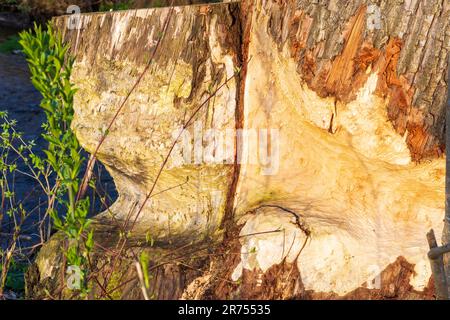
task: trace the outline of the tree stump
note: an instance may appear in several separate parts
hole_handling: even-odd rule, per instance
[[[211,298],[304,299],[400,299],[433,297],[426,233],[432,228],[441,233],[444,214],[445,146],[444,137],[449,41],[449,4],[445,1],[380,2],[377,6],[368,1],[294,1],[257,0],[249,1],[80,15],[80,28],[68,29],[69,16],[54,19],[76,58],[72,79],[79,90],[75,98],[75,116],[72,127],[84,148],[92,153],[121,104],[141,75],[156,48],[150,67],[118,115],[97,155],[113,177],[120,197],[108,211],[97,216],[98,237],[107,247],[114,247],[110,240],[118,234],[118,224],[126,226],[135,246],[145,250],[148,234],[156,241],[152,251],[173,252],[189,246],[189,259],[182,257],[180,266],[195,265],[196,272],[178,282],[173,294],[155,294],[156,298],[207,299]]]

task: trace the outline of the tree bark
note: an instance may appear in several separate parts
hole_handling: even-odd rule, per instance
[[[450,155],[448,146],[450,145],[450,85],[448,88],[447,104],[446,113],[446,147],[447,145],[446,154],[446,207],[445,220],[442,241],[443,245],[450,245]],[[447,284],[450,284],[450,254],[448,253],[443,256],[444,261],[445,273],[447,277]],[[450,68],[448,71],[447,83],[450,78]],[[448,295],[450,296],[450,285]]]
[[[207,260],[195,260],[200,274],[194,281],[179,281],[176,297],[192,299],[225,298],[386,299],[431,298],[433,294],[426,233],[432,228],[441,234],[445,209],[445,183],[444,136],[449,40],[449,4],[445,1],[380,2],[375,6],[369,1],[294,1],[257,0],[238,3],[176,7],[151,67],[112,127],[97,156],[112,174],[120,195],[118,201],[97,219],[100,238],[109,240],[117,238],[118,231],[111,227],[132,217],[137,219],[136,228],[132,228],[134,245],[146,247],[143,240],[150,231],[158,247],[166,250],[207,244],[214,253]],[[83,147],[91,153],[95,149],[104,128],[111,120],[120,103],[142,72],[150,54],[155,47],[171,9],[164,8],[88,15],[82,15],[82,30],[67,30],[67,16],[55,20],[76,58],[73,80],[78,88],[73,127]],[[170,159],[156,185],[155,196],[149,204],[144,201],[154,183],[164,159],[169,153]],[[181,125],[186,134],[174,140],[174,133]],[[188,121],[197,112],[196,123]],[[177,145],[172,155],[171,143]]]
[[[435,251],[439,248],[435,236],[433,229],[427,235],[428,242],[430,247],[430,251],[428,255],[430,259],[432,271],[433,275],[436,294],[436,298],[440,300],[448,300],[448,288],[447,281],[443,259],[442,253],[440,253],[433,255],[433,251]]]

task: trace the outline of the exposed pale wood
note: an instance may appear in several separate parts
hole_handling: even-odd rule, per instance
[[[426,291],[431,272],[427,256],[428,248],[425,235],[430,228],[435,228],[440,234],[444,212],[444,159],[436,154],[434,160],[418,164],[405,136],[399,133],[389,118],[390,94],[386,81],[397,82],[401,77],[394,65],[411,50],[417,51],[415,46],[399,46],[407,38],[394,40],[401,35],[393,29],[367,30],[364,2],[339,3],[339,12],[327,9],[330,3],[253,1],[250,36],[248,43],[248,56],[252,57],[248,63],[244,97],[244,129],[272,128],[279,130],[279,167],[275,175],[260,175],[265,166],[257,163],[242,163],[235,204],[237,216],[245,215],[246,210],[257,208],[264,204],[278,205],[300,214],[311,231],[311,239],[296,261],[306,290],[327,292],[332,291],[343,296],[360,286],[377,287],[377,275],[401,256],[412,265],[415,272],[410,283],[415,290]],[[243,248],[249,249],[255,246],[258,252],[254,257],[242,255],[242,263],[235,268],[255,268],[265,272],[273,265],[280,263],[280,255],[273,254],[275,243],[283,243],[283,235],[274,234],[241,239]],[[305,237],[291,229],[282,219],[283,214],[276,211],[251,213],[245,229],[255,233],[281,228],[288,230],[287,239],[297,237],[293,251],[299,252]],[[366,52],[362,43],[383,36],[387,37],[386,41],[372,47],[379,51],[377,58],[360,65],[354,63],[353,59]],[[316,63],[311,78],[303,67],[309,50]],[[417,77],[424,79],[435,73],[443,74],[443,67],[433,71],[422,68]],[[307,23],[305,47],[294,46],[296,39],[303,39],[302,23]],[[322,86],[324,79],[330,79],[333,92]],[[391,4],[390,10],[399,11],[404,4]],[[250,154],[255,154],[256,147],[249,144]],[[296,258],[292,252],[287,259],[289,263]],[[382,15],[388,16],[387,9],[381,6]],[[430,26],[423,24],[421,32],[426,32]],[[443,30],[434,37],[446,36]],[[441,81],[439,85],[446,90],[446,83]],[[436,10],[445,10],[437,4]],[[448,56],[447,46],[443,55]],[[349,67],[353,72],[347,73]]]
[[[239,78],[232,78],[240,65],[239,50],[240,46],[237,16],[238,4],[222,4],[206,6],[184,6],[175,8],[145,9],[97,14],[81,15],[81,30],[66,29],[67,18],[59,18],[55,21],[66,40],[72,44],[71,52],[76,58],[73,79],[80,92],[75,99],[76,109],[72,127],[76,132],[83,147],[91,153],[95,150],[104,129],[108,126],[120,104],[141,74],[160,38],[165,21],[169,17],[169,24],[150,68],[117,118],[96,157],[104,163],[113,177],[120,197],[110,210],[122,224],[130,217],[140,219],[133,232],[141,236],[150,231],[153,237],[174,241],[177,236],[192,239],[216,234],[225,214],[226,202],[232,195],[229,188],[235,178],[233,156],[203,166],[207,146],[219,144],[214,136],[208,138],[208,130],[230,131],[232,137],[236,127],[235,112],[238,99]],[[211,101],[206,103],[180,138],[156,186],[154,194],[139,213],[140,208],[178,133],[199,106],[204,104],[210,94],[220,86],[224,87]],[[182,148],[185,141],[192,148],[188,151]],[[231,139],[231,151],[235,147]],[[205,144],[196,145],[199,140]]]
[[[228,85],[198,116],[204,130],[214,128],[234,132],[267,129],[271,136],[233,141],[232,162],[216,164],[202,162],[167,167],[159,181],[156,200],[144,209],[131,241],[138,246],[149,230],[160,249],[208,240],[216,256],[200,263],[202,271],[195,280],[183,278],[180,268],[157,281],[155,286],[162,288],[167,280],[172,289],[161,291],[161,297],[214,298],[430,298],[431,271],[425,234],[432,228],[440,235],[443,226],[445,190],[444,129],[449,41],[449,4],[445,1],[380,1],[377,8],[383,18],[381,28],[368,27],[371,1],[295,1],[256,0],[239,3],[178,7],[152,68],[100,148],[99,157],[114,177],[120,196],[111,211],[117,220],[123,221],[131,208],[138,207],[151,185],[170,146],[172,133],[207,96],[212,87],[216,87],[239,68],[240,77]],[[73,127],[83,146],[90,152],[94,149],[104,127],[146,63],[145,53],[153,47],[168,12],[168,8],[82,15],[83,30],[65,30],[66,16],[55,20],[76,57],[73,79],[78,87]],[[107,212],[97,219],[97,235],[112,246],[119,232]],[[269,163],[262,163],[260,143],[265,137],[270,141],[268,151],[276,153]],[[222,193],[218,211],[213,214],[211,190]],[[140,286],[135,282],[128,290],[140,293]],[[222,244],[223,227],[228,231]]]

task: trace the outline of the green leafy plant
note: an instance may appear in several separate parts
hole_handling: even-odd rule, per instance
[[[18,168],[18,162],[22,160],[25,164],[29,162],[32,151],[33,142],[27,143],[23,140],[21,134],[15,130],[16,121],[9,120],[6,112],[0,112],[0,120],[2,120],[0,126],[0,208],[0,222],[2,222],[5,215],[7,216],[13,227],[10,234],[4,234],[0,223],[0,236],[8,235],[10,239],[5,247],[0,248],[0,298],[3,294],[5,287],[11,288],[15,290],[22,290],[23,286],[19,284],[23,282],[23,272],[19,273],[17,271],[18,260],[14,259],[20,255],[17,249],[19,240],[21,236],[22,225],[29,216],[21,202],[17,202],[14,182],[16,173],[22,173]],[[27,174],[32,177],[36,176],[34,171],[32,170]]]
[[[44,109],[46,116],[46,121],[43,125],[44,132],[43,137],[48,143],[48,148],[43,152],[47,155],[45,161],[56,175],[55,180],[56,187],[52,191],[55,196],[55,206],[49,209],[49,213],[56,228],[67,235],[69,243],[66,253],[67,265],[80,267],[81,273],[81,293],[86,295],[87,291],[86,277],[88,261],[88,255],[93,246],[93,234],[90,226],[91,220],[87,217],[90,206],[89,198],[77,199],[81,183],[81,168],[85,159],[81,154],[81,148],[75,134],[70,128],[74,113],[73,106],[73,98],[76,91],[70,80],[74,59],[68,55],[68,46],[63,44],[61,35],[55,32],[50,23],[45,30],[35,24],[33,31],[25,31],[20,34],[20,42],[30,67],[32,83],[42,95],[40,107]],[[61,219],[56,208],[64,208],[64,214]]]
[[[16,262],[13,258],[6,274],[4,286],[9,289],[13,290],[16,292],[22,292],[24,289],[25,284],[24,283],[24,273],[26,272],[28,265],[24,263]],[[0,264],[0,272],[2,272],[2,267]]]
[[[133,1],[129,0],[130,1],[119,1],[115,0],[117,1],[106,1],[100,4],[99,9],[99,11],[111,11],[126,10],[130,9],[133,5]]]

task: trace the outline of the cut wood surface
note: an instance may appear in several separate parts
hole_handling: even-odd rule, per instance
[[[368,1],[293,1],[257,0],[249,1],[81,15],[81,29],[67,29],[68,17],[55,18],[55,22],[76,58],[72,80],[79,90],[75,98],[75,118],[72,126],[84,148],[92,153],[121,103],[142,73],[154,49],[160,44],[150,67],[113,124],[97,155],[113,177],[119,193],[118,201],[97,219],[103,226],[137,216],[137,225],[130,232],[139,239],[150,232],[162,248],[207,240],[214,257],[203,261],[202,272],[178,282],[177,294],[160,297],[193,299],[220,298],[331,298],[401,299],[434,297],[426,233],[433,228],[440,240],[445,208],[445,110],[447,101],[450,4],[446,1],[381,1],[377,6]],[[139,211],[167,155],[169,159],[162,172],[150,201]],[[188,122],[200,105],[198,116]]]

